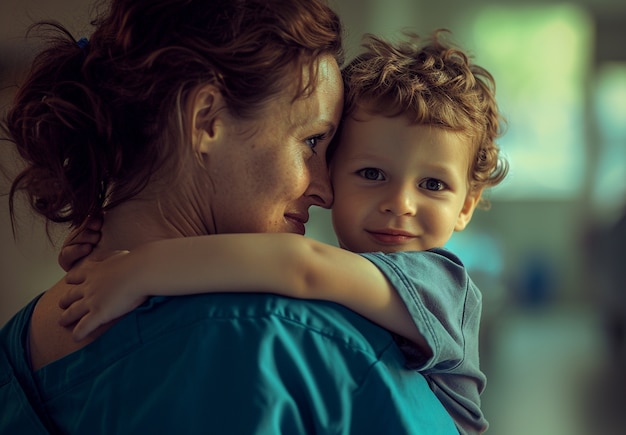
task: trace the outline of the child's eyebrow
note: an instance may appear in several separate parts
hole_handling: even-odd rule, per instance
[[[453,166],[449,164],[434,163],[430,164],[427,164],[422,168],[435,176],[445,178],[453,176],[456,176],[457,172]]]
[[[358,165],[381,166],[385,166],[389,162],[393,162],[393,159],[388,159],[383,156],[368,154],[367,152],[362,154],[355,154],[351,156],[349,160],[354,164]]]

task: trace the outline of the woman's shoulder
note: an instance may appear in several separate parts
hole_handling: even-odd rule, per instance
[[[199,338],[195,346],[222,346],[225,342],[230,345],[253,346],[262,341],[289,341],[292,346],[305,346],[305,342],[312,339],[324,342],[326,346],[333,346],[348,357],[353,354],[372,363],[393,340],[387,331],[345,307],[331,302],[294,299],[277,295],[256,293],[232,294],[205,294],[175,297],[154,297],[132,312],[117,321],[107,325],[79,343],[73,340],[70,328],[60,326],[58,322],[61,312],[58,303],[62,288],[56,285],[41,296],[32,309],[29,338],[32,364],[34,370],[66,357],[81,358],[90,355],[116,354],[146,343],[154,347],[165,346],[173,339],[194,344],[194,336]],[[88,346],[86,351],[73,356],[69,355]]]
[[[341,305],[331,302],[312,300],[305,300],[264,293],[214,293],[175,297],[153,297],[136,310],[138,330],[144,340],[158,336],[166,331],[217,330],[232,331],[233,339],[252,342],[264,337],[280,339],[280,334],[290,335],[291,339],[306,336],[316,336],[338,346],[376,355],[393,340],[387,331],[354,312]]]
[[[101,328],[89,337],[79,342],[73,340],[71,327],[63,327],[59,323],[62,310],[59,306],[59,300],[65,289],[65,284],[61,280],[41,295],[32,309],[29,321],[27,336],[32,368],[36,370],[75,351],[84,347],[94,340],[112,325]]]
[[[138,308],[124,316],[99,337],[80,349],[41,368],[37,375],[44,391],[62,391],[98,373],[104,373],[113,365],[127,368],[134,373],[144,370],[158,359],[160,367],[167,366],[171,372],[182,372],[198,365],[208,369],[239,364],[246,359],[255,368],[275,364],[279,361],[298,361],[308,367],[301,369],[313,372],[324,372],[327,358],[349,369],[355,378],[365,378],[372,365],[381,360],[401,360],[401,356],[388,332],[346,308],[330,302],[300,300],[268,294],[229,294],[223,293],[173,297],[154,297]],[[304,363],[302,359],[303,354],[311,356]]]

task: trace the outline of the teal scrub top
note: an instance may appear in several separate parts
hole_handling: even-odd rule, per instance
[[[22,310],[0,330],[0,434],[29,434],[50,433],[85,434],[412,434],[457,434],[453,422],[420,373],[405,369],[403,356],[388,332],[355,313],[335,303],[299,300],[265,294],[210,294],[172,298],[156,297],[127,315],[91,344],[32,373],[29,368],[27,351],[28,325],[36,300]]]

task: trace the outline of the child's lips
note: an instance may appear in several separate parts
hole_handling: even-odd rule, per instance
[[[366,230],[373,238],[381,243],[386,244],[400,244],[409,242],[416,238],[417,236],[409,232],[403,230],[387,229],[379,229],[375,230]]]

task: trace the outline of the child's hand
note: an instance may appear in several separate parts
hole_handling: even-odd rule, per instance
[[[70,285],[66,293],[59,301],[60,308],[64,309],[59,322],[63,326],[69,326],[76,323],[73,330],[73,336],[76,341],[82,340],[99,327],[131,311],[140,305],[146,300],[147,296],[138,294],[138,287],[133,284],[134,273],[130,259],[127,255],[130,251],[120,251],[115,254],[101,261],[87,258],[78,266],[66,274],[65,281]]]
[[[80,260],[89,255],[100,240],[103,221],[103,217],[91,217],[88,221],[83,229],[78,229],[74,231],[67,237],[59,254],[58,258],[58,262],[64,271],[68,271]]]

